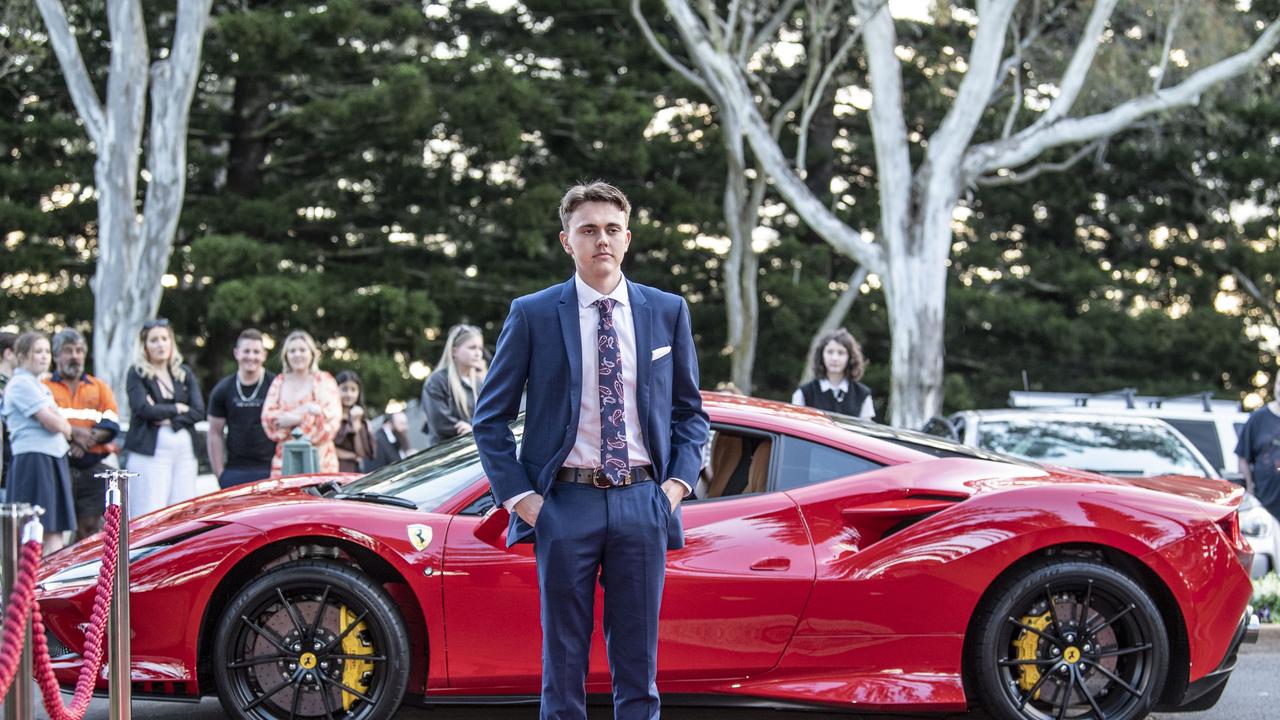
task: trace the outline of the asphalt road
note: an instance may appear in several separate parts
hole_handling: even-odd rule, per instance
[[[1280,625],[1264,626],[1259,643],[1242,647],[1238,665],[1219,704],[1210,711],[1184,714],[1159,714],[1151,716],[1152,720],[1273,720],[1276,716],[1275,705],[1280,699]],[[665,707],[662,715],[668,720],[705,720],[709,718],[724,718],[728,720],[817,720],[821,719],[900,720],[909,716],[900,715],[888,716],[835,714],[837,713]],[[536,707],[462,708],[441,706],[433,708],[404,708],[396,716],[398,720],[537,720]],[[216,699],[208,698],[198,705],[177,703],[135,702],[132,717],[150,720],[215,720],[225,717]],[[105,699],[96,699],[91,706],[85,720],[110,720]],[[611,708],[600,706],[589,709],[590,720],[608,720],[612,717]],[[985,720],[986,714],[973,712],[959,715],[920,717],[974,720]],[[41,720],[47,720],[48,716],[41,707],[35,716]]]

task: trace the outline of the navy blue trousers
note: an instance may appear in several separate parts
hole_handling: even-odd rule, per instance
[[[667,529],[671,514],[669,500],[654,481],[604,490],[582,484],[556,482],[545,498],[534,529],[543,634],[541,720],[586,720],[586,689],[597,577],[604,592],[603,625],[612,680],[615,720],[658,720],[661,710],[656,684],[658,620],[664,581]]]

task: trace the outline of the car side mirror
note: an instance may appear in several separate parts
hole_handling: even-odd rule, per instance
[[[473,535],[482,542],[499,549],[506,549],[506,536],[509,520],[509,512],[499,504],[490,509],[476,526]]]

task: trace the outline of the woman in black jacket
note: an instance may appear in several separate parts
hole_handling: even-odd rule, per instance
[[[146,322],[142,329],[136,358],[127,375],[127,392],[131,410],[130,426],[125,439],[128,469],[141,475],[130,483],[130,517],[136,517],[194,497],[198,465],[194,449],[196,423],[205,418],[204,401],[194,373],[183,362],[168,321],[163,318]]]
[[[471,421],[478,393],[486,367],[481,329],[461,323],[450,329],[439,365],[425,383],[421,395],[421,404],[427,420],[424,430],[427,434],[426,447],[431,447],[443,441],[472,432]]]

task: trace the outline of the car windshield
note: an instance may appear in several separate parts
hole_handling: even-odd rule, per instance
[[[1119,421],[1093,421],[1058,419],[1019,418],[1004,420],[984,420],[979,426],[978,444],[983,448],[1040,462],[1114,475],[1148,476],[1166,474],[1182,474],[1206,477],[1212,476],[1177,436],[1162,427]]]
[[[343,487],[341,492],[347,494],[367,493],[390,495],[410,500],[422,511],[435,511],[460,491],[469,486],[484,475],[480,462],[478,449],[471,433],[442,443],[398,462],[375,471]],[[511,425],[517,444],[522,436],[523,417]]]

